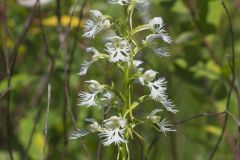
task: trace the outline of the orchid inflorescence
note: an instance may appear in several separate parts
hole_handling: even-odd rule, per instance
[[[90,10],[90,19],[85,20],[83,37],[88,38],[95,38],[95,36],[104,30],[115,30],[115,34],[106,38],[105,50],[102,53],[93,47],[87,48],[86,52],[90,54],[91,58],[82,64],[80,70],[79,75],[82,76],[86,74],[92,64],[100,60],[106,60],[119,68],[123,75],[122,85],[122,89],[117,89],[117,88],[113,81],[111,85],[101,84],[95,80],[85,81],[88,85],[88,92],[82,91],[79,94],[79,100],[78,104],[81,106],[103,108],[111,108],[116,109],[116,115],[111,115],[107,114],[107,118],[100,123],[93,119],[85,119],[89,124],[87,128],[76,131],[72,134],[71,138],[74,139],[82,137],[90,133],[97,133],[102,140],[101,141],[104,146],[108,146],[112,144],[117,144],[119,148],[125,146],[128,152],[128,144],[129,139],[133,139],[134,135],[140,136],[134,128],[141,124],[148,124],[158,131],[164,133],[176,131],[173,126],[168,122],[166,118],[162,118],[159,113],[164,111],[159,108],[155,109],[144,118],[141,119],[134,114],[134,111],[139,108],[140,104],[148,100],[153,100],[161,103],[167,111],[176,114],[178,111],[173,103],[168,97],[167,92],[167,83],[165,78],[158,78],[159,73],[151,69],[146,70],[140,66],[145,62],[136,59],[136,56],[145,48],[149,48],[157,55],[161,57],[169,56],[168,49],[159,47],[155,45],[155,41],[159,39],[171,45],[172,40],[165,29],[165,23],[161,17],[152,18],[149,23],[138,26],[134,28],[132,22],[133,12],[138,11],[147,10],[150,4],[148,0],[107,0],[111,4],[123,5],[127,10],[128,16],[124,22],[125,27],[122,27],[120,23],[114,23],[117,21],[110,16],[104,15],[99,10]],[[147,87],[150,93],[147,95],[143,95],[134,101],[133,94],[134,96],[133,87],[135,85],[141,85]],[[135,36],[139,33],[147,30],[152,33],[140,42],[135,40]]]

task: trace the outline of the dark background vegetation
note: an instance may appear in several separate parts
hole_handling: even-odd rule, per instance
[[[102,120],[103,114],[101,110],[81,108],[77,106],[77,93],[84,88],[84,80],[95,79],[103,83],[113,80],[120,81],[121,77],[111,65],[103,63],[93,64],[87,76],[81,78],[77,75],[80,65],[87,58],[84,48],[92,45],[101,49],[104,45],[102,36],[98,35],[96,39],[90,41],[82,38],[81,20],[87,17],[90,9],[96,9],[116,17],[121,17],[124,13],[122,7],[110,5],[103,0],[82,0],[78,2],[71,0],[55,0],[47,6],[31,8],[26,8],[17,4],[15,0],[0,0],[0,26],[1,48],[0,61],[0,160],[8,160],[11,152],[15,160],[29,159],[38,160],[42,158],[44,143],[44,131],[48,99],[47,85],[51,84],[52,89],[48,125],[48,129],[46,145],[46,159],[102,159],[115,159],[117,150],[114,146],[103,148],[99,147],[99,140],[95,134],[85,137],[81,140],[68,140],[69,135],[77,128],[84,128],[86,124],[84,119],[92,116]],[[240,98],[237,84],[240,72],[240,0],[225,0],[226,9],[220,0],[151,0],[149,15],[153,16],[162,16],[165,20],[168,32],[174,40],[173,44],[169,46],[172,55],[167,58],[159,58],[146,49],[142,54],[141,59],[145,62],[145,66],[154,69],[167,78],[169,95],[174,101],[180,112],[176,116],[166,115],[176,127],[177,132],[164,135],[158,133],[151,129],[143,127],[139,129],[145,140],[145,144],[140,144],[139,141],[130,142],[130,150],[135,160],[146,158],[153,160],[204,160],[209,159],[222,160],[240,159],[240,131],[238,131],[240,110]],[[157,105],[149,102],[144,104],[136,114],[145,115]],[[135,14],[134,26],[142,23],[141,15]],[[232,25],[233,33],[232,35],[226,11],[228,11]],[[235,81],[231,80],[235,74]],[[68,25],[71,19],[71,27]],[[234,46],[235,55],[232,49]]]

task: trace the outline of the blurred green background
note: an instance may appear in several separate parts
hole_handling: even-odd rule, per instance
[[[66,105],[64,86],[65,80],[64,71],[67,67],[67,78],[69,75],[69,89],[70,105],[79,128],[83,128],[87,125],[84,119],[88,117],[95,117],[102,120],[103,114],[101,110],[81,108],[77,105],[77,93],[85,88],[84,84],[85,80],[95,79],[103,83],[108,83],[112,80],[121,81],[121,76],[113,66],[103,62],[94,64],[90,69],[87,75],[81,78],[77,75],[81,63],[88,58],[83,48],[93,46],[99,49],[104,49],[104,37],[107,33],[102,33],[92,40],[82,39],[81,20],[87,18],[90,9],[96,9],[115,17],[122,17],[124,13],[123,8],[117,5],[110,5],[104,0],[87,0],[83,8],[83,18],[79,20],[80,11],[83,5],[83,0],[77,5],[69,32],[66,32],[76,1],[70,0],[61,1],[60,10],[57,9],[57,1],[53,0],[50,4],[41,7],[41,11],[32,14],[32,9],[19,5],[15,0],[7,0],[7,22],[8,30],[7,35],[4,39],[4,13],[6,9],[2,0],[0,4],[1,42],[1,53],[5,45],[9,57],[13,57],[14,49],[22,34],[27,20],[31,14],[33,15],[32,22],[23,41],[17,51],[17,55],[10,93],[11,137],[14,159],[19,160],[26,158],[26,154],[32,129],[36,125],[31,144],[27,155],[28,159],[37,160],[41,159],[44,142],[44,132],[47,104],[47,86],[48,78],[52,88],[52,95],[48,123],[47,148],[46,159],[56,160],[61,159],[88,159],[88,155],[82,144],[82,140],[67,140],[74,128],[69,110]],[[161,58],[153,54],[149,50],[145,50],[139,58],[145,62],[145,67],[154,69],[168,80],[168,93],[175,103],[180,112],[176,115],[166,115],[173,123],[193,115],[209,112],[220,112],[225,111],[228,92],[230,88],[229,81],[232,75],[229,65],[229,57],[231,57],[231,38],[228,19],[220,0],[151,0],[151,5],[148,13],[149,17],[161,16],[165,20],[167,30],[175,42],[169,46],[171,57]],[[156,132],[152,129],[143,127],[139,129],[146,143],[143,149],[138,141],[130,142],[130,150],[136,160],[147,155],[142,150],[147,150],[152,141],[156,140],[154,145],[148,153],[148,160],[206,160],[214,147],[221,132],[224,116],[220,116],[207,116],[187,121],[176,126],[177,132],[164,135]],[[214,157],[217,160],[234,160],[234,153],[237,148],[236,139],[238,130],[236,122],[233,117],[238,117],[239,113],[236,93],[233,92],[230,105],[230,111],[235,116],[230,116],[225,134]],[[234,31],[236,58],[236,72],[239,79],[240,72],[240,0],[226,0],[225,2],[229,10]],[[6,112],[7,100],[4,96],[0,101],[0,160],[8,160],[7,139]],[[92,159],[96,159],[99,148],[99,139],[95,134],[82,138],[91,155]],[[3,58],[3,52],[0,57],[0,95],[8,88],[7,83],[6,69]],[[102,159],[116,159],[116,150],[114,146],[102,148]],[[144,104],[136,114],[146,115],[157,105],[149,102]],[[148,16],[134,13],[134,26],[143,23]],[[65,44],[61,44],[59,39],[67,33]],[[57,14],[61,13],[62,25],[58,24]],[[64,54],[65,50],[68,55],[66,65],[64,61]],[[52,63],[47,53],[54,57],[54,66]],[[43,39],[43,29],[45,33],[46,42]],[[141,36],[139,40],[145,37]]]

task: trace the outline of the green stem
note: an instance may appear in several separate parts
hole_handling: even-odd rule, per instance
[[[144,95],[145,96],[140,97],[137,101],[132,103],[129,107],[129,109],[125,112],[124,117],[125,118],[129,113],[131,116],[132,111],[142,103],[147,100],[148,100],[148,96]]]
[[[129,94],[128,90],[129,86],[128,87],[129,77],[129,70],[128,63],[125,63],[124,66],[124,77],[123,92],[124,103],[123,106],[123,114],[128,110],[129,102]]]
[[[126,150],[124,146],[125,145],[119,146],[120,148],[120,149],[122,156],[122,160],[126,160]]]
[[[127,153],[127,158],[128,156],[127,160],[130,160],[130,150],[129,152],[128,144],[125,144],[126,149]]]
[[[144,25],[142,25],[135,28],[131,31],[131,36],[132,36],[136,34],[139,32],[146,30],[148,30],[152,28],[147,24]]]
[[[123,106],[122,115],[124,115],[127,113],[129,113],[129,118],[133,123],[134,118],[131,107],[132,100],[131,99],[131,83],[129,83],[131,79],[131,75],[133,68],[133,61],[135,54],[133,49],[130,55],[130,60],[124,64],[124,70],[123,93],[123,97],[124,101],[123,102]],[[119,146],[122,155],[122,159],[125,160],[130,160],[130,154],[128,146],[128,144],[123,145]],[[128,15],[129,13],[128,18],[129,22],[131,31],[132,32],[133,27],[132,18],[134,9],[136,5],[135,1],[130,7],[129,10]],[[137,48],[137,43],[134,41],[132,36],[129,37],[128,36]],[[126,118],[125,116],[124,118]]]
[[[120,146],[118,146],[118,149],[117,160],[120,160]]]
[[[133,27],[132,22],[133,12],[136,5],[136,3],[134,0],[131,6],[130,5],[131,9],[130,7],[129,21],[131,22],[129,22],[130,24],[130,28],[132,32]]]

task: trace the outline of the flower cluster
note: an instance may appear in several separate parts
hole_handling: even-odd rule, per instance
[[[103,30],[117,30],[114,35],[106,38],[105,49],[101,52],[93,47],[87,48],[85,51],[91,55],[90,60],[85,61],[81,66],[79,74],[81,76],[85,75],[88,71],[91,64],[101,60],[107,61],[117,66],[122,73],[122,89],[117,88],[113,81],[111,85],[101,84],[95,80],[85,81],[88,85],[88,92],[82,91],[79,94],[79,106],[103,108],[105,111],[109,108],[113,109],[115,114],[113,115],[106,113],[106,118],[100,123],[93,119],[86,119],[90,123],[86,129],[81,130],[74,132],[71,138],[76,139],[91,133],[95,133],[97,132],[102,141],[101,141],[104,146],[108,146],[114,144],[120,145],[128,142],[130,137],[133,138],[133,134],[139,134],[134,129],[137,125],[150,123],[157,131],[162,132],[166,135],[167,132],[172,132],[176,131],[166,118],[162,118],[159,114],[163,112],[163,110],[159,108],[154,110],[147,116],[141,119],[135,116],[133,111],[137,109],[145,100],[153,100],[162,104],[166,111],[176,114],[177,110],[175,106],[167,94],[167,83],[165,77],[160,77],[158,72],[151,69],[145,69],[139,66],[144,65],[144,62],[136,59],[136,55],[140,54],[143,48],[151,48],[153,52],[161,57],[170,55],[167,48],[159,48],[158,45],[151,45],[153,44],[157,44],[157,38],[168,44],[172,44],[172,40],[165,29],[165,25],[163,19],[160,17],[153,18],[147,23],[134,28],[132,24],[132,11],[146,10],[150,4],[148,0],[107,0],[111,4],[116,4],[128,7],[128,16],[129,25],[125,28],[131,28],[127,31],[123,30],[118,30],[118,23],[117,25],[111,16],[103,15],[100,11],[94,10],[90,11],[90,19],[86,19],[84,25],[84,32],[83,37],[89,38],[93,38]],[[137,99],[133,98],[134,93],[132,89],[132,85],[141,85],[148,88],[149,92]],[[151,34],[147,36],[140,42],[135,40],[135,35],[146,30],[151,31]]]
[[[125,136],[124,137],[126,126],[126,120],[121,117],[115,116],[113,116],[103,121],[102,125],[101,125],[93,119],[87,119],[85,120],[91,123],[88,125],[88,129],[82,130],[81,130],[74,132],[70,138],[72,139],[76,139],[86,135],[90,133],[99,132],[99,136],[104,139],[102,141],[102,142],[104,146],[107,146],[113,143],[115,144],[126,143]]]

